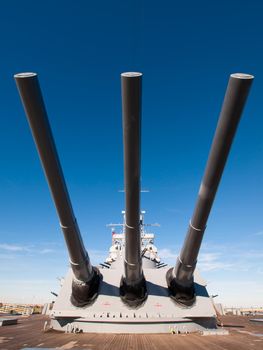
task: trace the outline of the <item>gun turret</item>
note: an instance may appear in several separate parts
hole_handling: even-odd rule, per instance
[[[33,73],[21,73],[14,76],[31,130],[38,152],[60,220],[60,225],[63,232],[69,255],[74,278],[72,284],[72,290],[71,301],[74,306],[83,306],[89,303],[95,299],[98,292],[100,277],[98,270],[92,266],[87,252],[84,246],[78,225],[73,210],[61,167],[51,129],[49,123],[42,95],[38,81],[37,74]]]
[[[253,79],[253,75],[243,74],[232,74],[230,77],[221,112],[206,167],[203,179],[200,187],[196,204],[194,211],[183,246],[174,268],[170,269],[167,273],[167,282],[172,298],[179,302],[187,305],[191,305],[195,299],[193,276],[197,261],[199,251],[209,215],[216,193],[223,171],[231,146]]]
[[[125,200],[125,247],[124,270],[124,275],[121,280],[120,289],[120,293],[122,300],[131,306],[135,306],[143,302],[147,296],[145,280],[142,269],[141,246],[140,211],[140,155],[141,133],[141,93],[142,73],[129,72],[121,74],[122,92],[123,133],[124,153]]]

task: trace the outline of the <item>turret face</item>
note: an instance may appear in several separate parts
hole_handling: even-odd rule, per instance
[[[214,138],[208,159],[203,179],[200,188],[196,204],[181,253],[174,268],[169,270],[167,274],[167,283],[173,298],[179,302],[190,305],[194,302],[195,298],[193,275],[195,268],[199,251],[209,215],[216,193],[223,171],[232,143],[254,76],[239,73],[231,75],[229,81],[218,123]]]
[[[99,275],[97,270],[91,265],[88,254],[85,249],[76,219],[72,207],[58,156],[51,129],[49,123],[41,92],[36,73],[21,73],[14,76],[32,133],[39,155],[49,186],[57,211],[69,254],[70,262],[75,278],[72,287],[72,303],[76,306],[82,306],[88,303],[95,298],[98,290],[99,282]]]
[[[122,92],[123,133],[124,155],[125,198],[125,248],[124,271],[124,275],[122,279],[120,291],[122,299],[131,306],[136,305],[141,302],[146,298],[146,288],[145,281],[142,270],[140,226],[140,155],[141,133],[141,91],[142,73],[130,72],[121,74]]]

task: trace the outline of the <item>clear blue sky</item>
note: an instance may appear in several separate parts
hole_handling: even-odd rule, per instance
[[[262,23],[263,3],[259,1],[223,0],[219,2],[203,1],[94,1],[13,1],[1,3],[0,20],[1,70],[0,187],[0,210],[1,216],[0,239],[0,299],[4,301],[42,301],[48,299],[50,290],[58,290],[57,276],[65,275],[67,267],[67,256],[57,217],[18,95],[12,74],[25,71],[33,71],[38,73],[50,120],[73,205],[85,243],[94,264],[104,259],[112,237],[105,224],[120,221],[124,202],[123,194],[117,191],[123,188],[123,166],[120,87],[120,72],[133,70],[143,72],[142,186],[152,191],[142,195],[142,206],[147,212],[147,222],[160,222],[156,243],[164,260],[173,263],[182,243],[193,208],[217,121],[229,74],[237,72],[250,73],[256,77],[237,133],[208,224],[199,261],[199,267],[208,282],[209,291],[220,294],[218,300],[229,305],[262,305],[263,285],[263,225],[262,221],[263,175],[262,101],[263,81],[263,30]]]

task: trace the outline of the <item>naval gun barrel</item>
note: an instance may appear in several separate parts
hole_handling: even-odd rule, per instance
[[[56,148],[43,99],[37,76],[35,73],[21,73],[14,76],[24,108],[39,155],[49,186],[57,211],[60,221],[60,225],[64,235],[69,254],[70,262],[74,276],[72,287],[71,301],[76,306],[82,306],[87,304],[96,297],[99,284],[99,277],[98,270],[92,266],[87,252],[84,246],[80,232],[72,207]]]
[[[141,246],[140,208],[140,165],[141,125],[141,101],[142,79],[142,74],[134,72],[121,73],[122,97],[122,108],[123,132],[124,154],[125,200],[125,247],[124,270],[124,275],[121,280],[120,293],[122,300],[132,306],[136,306],[146,299],[146,284],[142,269]]]
[[[216,193],[223,171],[233,140],[254,76],[246,74],[232,74],[230,77],[219,119],[204,174],[199,191],[194,211],[183,246],[174,268],[170,269],[167,274],[167,283],[172,297],[179,302],[190,306],[195,300],[193,277],[199,251],[209,215]]]

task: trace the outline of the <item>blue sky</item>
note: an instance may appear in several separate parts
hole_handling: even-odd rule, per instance
[[[142,195],[142,208],[147,211],[146,222],[160,222],[156,243],[164,260],[173,264],[182,244],[192,212],[212,140],[229,75],[236,72],[254,74],[255,78],[210,217],[204,239],[198,265],[211,293],[219,294],[218,300],[228,305],[262,305],[263,285],[263,226],[262,219],[263,177],[262,100],[263,80],[262,1],[188,1],[184,2],[164,1],[137,1],[30,1],[1,3],[0,20],[1,69],[0,188],[1,197],[0,204],[1,219],[0,236],[0,299],[4,301],[44,301],[50,298],[50,290],[59,290],[57,278],[65,274],[67,267],[67,256],[57,217],[15,86],[13,74],[24,71],[34,71],[38,73],[47,109],[76,216],[87,248],[94,264],[100,262],[107,254],[111,238],[110,231],[104,226],[110,222],[120,222],[124,202],[123,193],[117,193],[123,186],[123,166],[120,87],[120,73],[124,71],[143,71],[142,170],[142,187],[151,191]]]

